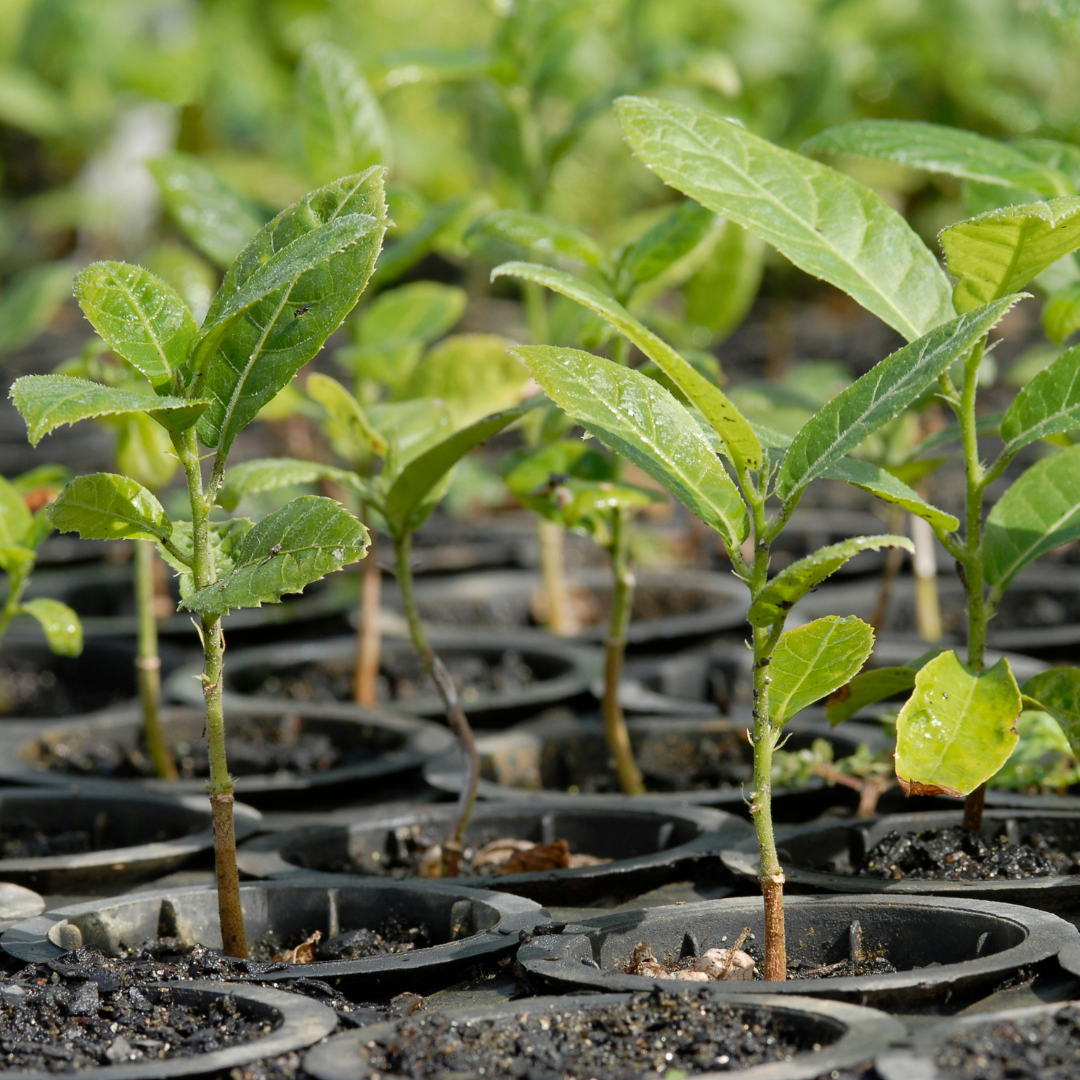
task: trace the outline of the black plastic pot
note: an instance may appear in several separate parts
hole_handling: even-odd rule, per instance
[[[745,815],[743,788],[752,776],[751,751],[746,735],[749,718],[636,717],[627,720],[636,758],[652,790],[647,796],[621,796],[600,721],[563,716],[542,719],[477,739],[483,772],[478,795],[484,800],[530,802],[542,791],[544,800],[579,807],[633,798],[635,805],[674,803],[712,806]],[[833,730],[817,711],[808,710],[787,724],[787,750],[809,747],[816,738],[828,739],[838,758],[853,753],[861,742],[876,750],[886,744],[880,729],[849,723]],[[815,817],[828,807],[850,801],[849,789],[829,786],[815,778],[802,787],[773,789],[774,816],[780,821],[804,821]],[[737,758],[743,782],[679,791],[680,782],[703,757]],[[454,753],[428,763],[424,775],[430,785],[447,792],[460,792],[465,773],[459,753]]]
[[[402,779],[419,771],[425,762],[448,751],[455,741],[444,727],[418,718],[400,717],[364,710],[321,709],[312,714],[304,705],[230,704],[226,711],[227,742],[237,797],[258,806],[275,809],[356,796],[358,787]],[[74,763],[84,761],[88,769],[101,747],[122,746],[125,750],[139,746],[143,720],[138,706],[128,706],[61,724],[20,725],[6,731],[0,724],[0,780],[17,783],[68,785],[84,778],[72,767],[66,772],[49,767],[60,756]],[[313,735],[340,756],[334,765],[303,771],[244,772],[244,757],[233,735],[238,726],[272,737],[285,723],[290,736]],[[205,713],[198,708],[176,707],[162,710],[164,732],[171,744],[205,745]],[[152,778],[124,778],[100,772],[86,772],[85,784],[99,779],[158,792],[206,795],[205,777],[165,781]]]
[[[413,537],[413,571],[418,574],[436,574],[459,573],[487,568],[536,565],[538,554],[536,517],[528,513],[499,514],[465,520],[452,518],[437,509]]]
[[[738,1070],[738,1075],[756,1080],[811,1080],[867,1061],[884,1046],[904,1036],[903,1024],[879,1011],[843,1003],[779,996],[747,996],[722,994],[723,1004],[759,1015],[764,1012],[781,1018],[822,1049],[788,1060]],[[441,1014],[466,1026],[488,1022],[499,1027],[512,1027],[528,1016],[550,1016],[556,1028],[566,1016],[582,1012],[607,1014],[625,1007],[631,995],[543,997],[503,1004],[446,1010]],[[365,1062],[365,1046],[395,1042],[400,1021],[377,1024],[343,1033],[310,1050],[304,1058],[304,1071],[319,1080],[363,1080],[374,1075]],[[710,987],[696,991],[684,991],[688,996],[713,995]],[[695,1075],[716,1078],[718,1071]]]
[[[914,895],[980,899],[1025,905],[1049,911],[1064,912],[1080,908],[1080,875],[985,881],[895,880],[841,873],[828,868],[852,862],[858,863],[869,849],[889,832],[914,833],[933,828],[961,825],[962,811],[949,811],[878,816],[860,821],[815,823],[781,831],[776,840],[789,891],[869,894],[883,896]],[[1034,831],[1058,842],[1066,852],[1080,849],[1080,817],[1074,812],[1027,811],[1010,809],[988,809],[984,815],[982,835],[1017,840]],[[746,842],[723,854],[724,862],[733,873],[757,881],[757,848]]]
[[[589,698],[589,686],[601,668],[600,651],[578,643],[562,642],[537,632],[484,632],[462,628],[429,633],[429,640],[454,675],[477,659],[489,665],[505,665],[509,670],[523,664],[533,680],[499,690],[462,691],[462,703],[474,727],[503,726],[547,707]],[[255,703],[304,708],[308,716],[367,714],[351,702],[351,675],[355,661],[356,639],[347,635],[311,643],[268,646],[231,653],[226,667],[225,708]],[[422,697],[396,698],[385,703],[388,709],[414,716],[443,717],[444,708],[432,686]],[[202,664],[176,671],[165,688],[174,700],[194,704],[201,701],[201,688],[195,678]],[[389,638],[383,640],[383,668],[402,662],[411,669],[415,660],[417,681],[422,677],[411,641]],[[301,678],[313,670],[318,680],[317,688],[298,688],[287,680]],[[294,692],[319,696],[316,700],[288,696]],[[277,690],[265,690],[268,679]]]
[[[212,816],[207,796],[164,796],[138,791],[105,790],[80,792],[76,790],[34,789],[5,789],[0,792],[0,831],[9,835],[85,833],[94,850],[82,853],[0,858],[0,879],[47,893],[99,892],[132,885],[173,871],[198,854],[213,849]],[[239,802],[235,806],[235,827],[238,838],[249,836],[259,826],[260,814]]]
[[[507,837],[544,844],[559,838],[568,840],[572,852],[582,852],[612,861],[593,866],[502,875],[462,876],[456,884],[511,892],[547,904],[584,904],[608,897],[623,899],[641,894],[668,881],[717,875],[719,851],[734,837],[742,838],[752,831],[744,820],[716,810],[694,807],[572,807],[539,799],[525,805],[477,804],[466,835],[466,846],[475,850],[493,840]],[[422,836],[426,844],[438,843],[456,816],[455,805],[435,805],[404,809],[393,813],[371,813],[348,825],[317,826],[259,837],[247,842],[238,853],[238,866],[250,876],[280,878],[308,871],[357,873],[363,875],[392,874],[391,866],[400,866],[396,875],[405,876],[409,839]]]
[[[902,1013],[954,1012],[983,997],[1017,974],[1053,965],[1058,951],[1079,938],[1075,927],[1052,914],[1018,906],[971,900],[860,895],[833,897],[791,896],[784,898],[788,955],[815,964],[834,963],[860,953],[868,957],[881,952],[899,970],[888,974],[846,977],[733,983],[740,993],[791,993],[855,1002]],[[613,992],[646,989],[658,983],[672,987],[679,983],[623,973],[637,943],[646,942],[659,960],[692,955],[737,938],[748,925],[756,941],[763,940],[764,920],[761,897],[712,901],[603,916],[566,927],[561,934],[540,935],[520,948],[517,960],[534,992],[597,990]]]
[[[326,939],[353,929],[375,928],[394,918],[408,926],[426,925],[436,944],[410,951],[349,961],[327,961],[287,966],[271,971],[275,984],[297,979],[323,979],[357,1001],[373,1001],[407,990],[426,994],[451,984],[480,962],[498,960],[516,949],[522,931],[530,932],[547,917],[538,904],[520,897],[437,882],[404,882],[327,876],[316,879],[241,884],[240,892],[248,938],[253,942],[271,930],[281,939],[304,937],[318,929]],[[218,948],[221,944],[216,891],[213,886],[134,892],[110,900],[63,907],[17,924],[3,934],[0,944],[9,954],[28,962],[46,961],[80,945],[95,945],[108,956],[161,935]]]

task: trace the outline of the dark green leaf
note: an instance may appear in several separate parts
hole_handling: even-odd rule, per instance
[[[132,539],[161,541],[169,538],[172,531],[170,519],[158,500],[137,482],[127,477],[105,473],[96,473],[77,477],[61,493],[49,509],[48,517],[60,532],[76,532],[85,539]]]
[[[1012,453],[1033,442],[1051,435],[1080,428],[1080,345],[1067,351],[1031,379],[1017,394],[1001,422],[1001,437],[1006,445],[1005,450]]]

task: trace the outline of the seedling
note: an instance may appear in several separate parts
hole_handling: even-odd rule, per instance
[[[150,384],[134,391],[65,375],[27,376],[16,381],[10,394],[26,421],[32,444],[60,425],[103,416],[146,415],[166,429],[186,477],[191,521],[173,521],[150,491],[130,477],[105,473],[78,476],[66,486],[48,512],[53,526],[90,538],[153,541],[180,576],[181,607],[196,614],[205,657],[203,675],[220,921],[224,949],[228,955],[246,956],[247,946],[236,871],[232,781],[228,771],[222,698],[224,641],[220,619],[230,610],[273,602],[364,556],[369,541],[365,527],[331,498],[299,497],[257,523],[244,519],[215,520],[210,516],[225,478],[228,453],[237,435],[318,351],[356,303],[373,270],[387,222],[381,168],[373,168],[314,191],[263,227],[233,261],[200,329],[178,293],[143,268],[113,261],[93,264],[77,277],[74,290],[85,315],[107,344]],[[200,443],[212,452],[209,481],[204,479]],[[293,312],[307,304],[308,312],[298,319]]]

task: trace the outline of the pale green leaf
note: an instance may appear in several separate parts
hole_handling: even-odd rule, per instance
[[[618,121],[635,154],[662,179],[715,212],[760,235],[800,268],[839,287],[909,340],[916,340],[953,315],[950,284],[930,251],[898,213],[877,194],[836,170],[769,143],[737,124],[700,109],[669,102],[624,97],[615,104]]]
[[[388,469],[396,476],[405,465],[445,439],[456,430],[453,412],[445,402],[436,399],[415,398],[399,402],[382,402],[367,407],[366,414],[373,428],[390,445],[387,454]]]
[[[316,372],[309,376],[306,386],[307,394],[324,409],[326,414],[322,427],[336,453],[347,461],[355,464],[362,461],[372,453],[385,458],[388,450],[388,441],[373,428],[358,401],[347,389],[334,379]]]
[[[874,668],[857,674],[847,683],[839,688],[828,700],[825,708],[826,718],[834,727],[866,707],[898,694],[908,692],[914,688],[917,669],[907,666]]]
[[[356,339],[363,346],[398,340],[428,344],[448,333],[464,314],[468,298],[466,290],[432,281],[419,281],[381,293],[359,313],[354,322]]]
[[[1022,693],[1038,702],[1041,709],[1051,715],[1057,721],[1065,735],[1074,754],[1080,757],[1080,669],[1073,667],[1063,667],[1043,672],[1027,680],[1021,687]]]
[[[769,720],[778,729],[799,712],[845,684],[860,670],[873,649],[874,635],[872,628],[857,617],[828,616],[784,632],[780,637],[769,663]]]
[[[76,477],[49,507],[48,517],[60,532],[76,532],[85,539],[133,539],[161,541],[169,538],[172,531],[171,522],[160,502],[145,488],[130,478],[108,473],[96,473]]]
[[[1041,316],[1044,331],[1055,344],[1060,345],[1080,328],[1080,282],[1075,282],[1051,295],[1044,305]]]
[[[329,480],[363,494],[368,494],[368,485],[352,471],[321,463],[289,458],[268,458],[250,460],[230,468],[215,502],[226,510],[232,511],[242,498],[295,485],[316,483],[321,480]]]
[[[14,544],[0,544],[0,569],[14,578],[24,578],[33,571],[37,557],[36,550],[26,545],[16,543]]]
[[[786,501],[861,443],[869,435],[897,416],[923,393],[926,388],[981,339],[1017,301],[1018,297],[1007,297],[955,318],[887,357],[830,401],[798,432],[786,455],[776,482],[776,497]]]
[[[550,398],[591,433],[647,473],[719,534],[730,551],[739,547],[749,534],[749,519],[741,495],[714,452],[709,437],[690,413],[662,386],[638,372],[578,350],[536,346],[515,349]]]
[[[482,216],[470,226],[465,236],[466,242],[475,250],[485,251],[497,258],[526,258],[546,262],[570,262],[598,268],[604,264],[603,254],[591,237],[577,229],[554,218],[545,215],[504,208]]]
[[[118,470],[151,490],[160,490],[170,482],[180,465],[168,432],[146,414],[137,413],[126,418],[118,434],[115,453]]]
[[[32,526],[33,516],[24,499],[22,493],[6,478],[0,477],[0,545],[8,546],[23,544]]]
[[[1065,352],[1052,363],[1034,376],[1017,394],[1001,422],[1000,432],[1007,452],[1014,453],[1028,444],[1051,435],[1080,428],[1080,345]]]
[[[864,490],[925,520],[934,528],[949,532],[957,530],[960,524],[956,517],[928,503],[913,489],[887,470],[869,462],[843,456],[822,473],[822,478],[841,481]]]
[[[0,299],[0,357],[25,346],[46,329],[69,296],[74,267],[69,262],[53,262],[30,268],[13,277]]]
[[[80,655],[83,647],[82,626],[76,613],[67,605],[55,599],[42,597],[23,602],[19,611],[36,619],[45,634],[50,650],[57,655],[72,657]]]
[[[720,236],[705,261],[681,289],[686,302],[686,320],[705,327],[713,333],[715,342],[724,339],[744,320],[758,294],[764,270],[766,246],[762,238],[731,221],[726,221]]]
[[[615,271],[616,293],[622,297],[629,297],[635,289],[661,276],[675,263],[691,252],[706,236],[715,225],[716,216],[710,211],[689,199],[670,212],[635,242],[627,246],[620,255]]]
[[[990,668],[976,674],[959,660],[954,651],[946,651],[927,663],[916,675],[914,691],[901,710],[897,721],[896,774],[906,794],[965,796],[996,774],[1009,758],[1017,742],[1016,722],[1021,714],[1021,694],[1005,657]]]
[[[235,555],[232,569],[211,585],[190,593],[181,603],[184,608],[206,614],[224,614],[235,608],[251,608],[278,601],[285,594],[300,592],[309,584],[364,557],[369,545],[368,531],[355,517],[333,500],[318,496],[305,496],[294,500],[266,517],[247,532]]]

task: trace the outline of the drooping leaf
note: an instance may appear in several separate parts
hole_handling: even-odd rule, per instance
[[[716,222],[716,216],[710,211],[691,200],[687,200],[670,212],[635,242],[627,246],[619,257],[615,272],[616,293],[622,297],[629,297],[636,288],[657,278],[694,249],[705,237]]]
[[[838,689],[827,701],[825,711],[827,720],[834,726],[854,715],[863,708],[914,688],[917,669],[910,667],[882,667],[868,670],[855,675],[848,683]]]
[[[1040,707],[1057,721],[1065,735],[1074,753],[1080,757],[1080,669],[1073,667],[1053,668],[1038,674],[1027,680],[1021,687],[1022,693],[1038,702]]]
[[[905,794],[943,794],[955,797],[965,796],[998,772],[1011,755],[1017,741],[1015,725],[1021,713],[1021,694],[1005,657],[990,668],[976,674],[959,660],[954,651],[946,651],[927,663],[916,675],[914,691],[901,710],[897,720],[896,773]]]
[[[510,209],[503,209],[481,216],[469,228],[464,239],[475,250],[482,250],[502,259],[528,258],[544,262],[575,263],[598,268],[604,264],[603,253],[591,237],[579,230],[556,219],[545,215]]]
[[[464,314],[468,298],[466,290],[432,281],[419,281],[383,292],[364,308],[354,322],[356,339],[362,346],[400,340],[428,344],[447,334]]]
[[[33,267],[13,277],[0,299],[0,358],[27,344],[46,328],[69,296],[74,267],[68,261],[48,263]]]
[[[355,304],[369,277],[380,247],[386,217],[380,168],[357,176],[347,177],[317,191],[278,215],[249,245],[228,272],[204,324],[212,327],[234,303],[232,299],[256,279],[278,254],[343,217],[374,219],[377,225],[363,232],[359,240],[312,264],[262,298],[231,326],[206,368],[201,390],[215,400],[199,422],[199,436],[204,444],[226,453],[237,433],[292,379],[301,366],[313,357]]]
[[[235,608],[251,608],[278,601],[282,595],[299,592],[309,584],[342,567],[363,558],[369,545],[368,531],[355,517],[333,500],[318,496],[305,496],[294,500],[266,517],[247,532],[234,558],[234,566],[214,584],[190,593],[180,604],[186,609],[206,614],[224,614]]]
[[[0,477],[0,546],[21,545],[25,540],[32,524],[32,514],[21,494],[14,484],[5,478]]]
[[[508,263],[494,269],[492,278],[505,275],[539,283],[589,308],[641,349],[702,413],[721,439],[730,457],[752,471],[761,467],[761,447],[748,421],[716,385],[707,380],[674,349],[645,327],[620,305],[593,286],[560,270],[526,263]]]
[[[1001,422],[1000,432],[1007,452],[1012,453],[1033,442],[1051,435],[1080,428],[1080,345],[1065,352],[1052,363],[1034,376],[1016,395]]]
[[[946,228],[939,236],[946,257],[949,271],[959,279],[953,297],[956,311],[964,312],[1022,289],[1045,269],[1080,246],[1080,197],[1063,197],[1044,202],[1008,207],[987,213]]]
[[[749,609],[748,620],[753,626],[762,627],[772,625],[782,619],[800,599],[860,552],[895,546],[914,553],[914,544],[906,537],[889,535],[854,537],[825,547],[789,565],[773,578]]]
[[[1024,566],[1048,551],[1080,536],[1080,445],[1073,445],[1039,461],[1019,477],[1004,493],[987,516],[983,544],[985,580],[997,592],[1003,592]]]
[[[662,179],[715,212],[758,234],[802,269],[839,287],[911,341],[921,337],[952,316],[951,289],[935,258],[902,217],[877,194],[836,170],[781,148],[710,112],[676,103],[622,97],[616,104],[617,120],[636,155]]]
[[[149,167],[157,182],[164,203],[172,219],[192,244],[220,269],[226,270],[263,226],[265,219],[256,209],[222,181],[196,157],[175,152],[151,162]]]
[[[1006,297],[965,315],[957,317],[889,356],[826,404],[797,434],[786,455],[776,482],[776,496],[785,501],[858,445],[869,435],[897,416],[957,359],[973,347],[1017,301],[1017,297]]]
[[[76,477],[60,494],[48,511],[50,521],[60,532],[76,532],[85,539],[132,539],[161,541],[169,538],[172,531],[170,519],[158,500],[146,489],[130,478],[108,473],[96,473]]]
[[[769,663],[769,718],[774,727],[779,728],[799,712],[845,684],[860,670],[873,648],[874,634],[870,626],[857,617],[828,616],[784,632],[780,637]]]
[[[187,361],[198,330],[192,313],[172,288],[143,268],[120,262],[97,262],[84,269],[74,281],[74,293],[86,317],[111,348],[145,376],[159,394],[178,388],[173,376]]]
[[[899,506],[925,520],[935,528],[948,532],[955,531],[959,526],[958,518],[924,501],[916,491],[885,469],[868,462],[848,457],[841,457],[822,473],[822,478],[842,481],[866,491],[892,504]]]
[[[210,403],[204,399],[190,399],[137,392],[107,386],[84,379],[65,375],[29,375],[16,380],[12,385],[9,395],[26,422],[29,440],[35,446],[45,435],[61,425],[73,424],[86,419],[144,412],[168,429],[182,431],[190,427]]]
[[[373,428],[358,401],[347,389],[334,379],[316,372],[309,376],[306,386],[307,394],[326,409],[326,417],[322,424],[323,429],[336,453],[348,462],[359,463],[372,453],[385,458],[388,448],[388,441]]]
[[[42,597],[26,601],[20,606],[20,611],[36,619],[44,633],[51,651],[58,655],[72,657],[80,655],[83,647],[82,626],[76,613],[67,605],[55,599]]]
[[[1044,331],[1055,344],[1060,345],[1080,328],[1080,282],[1075,282],[1051,295],[1044,305],[1041,316]]]
[[[719,534],[730,551],[742,544],[749,532],[749,520],[742,496],[717,457],[705,432],[687,411],[659,384],[635,371],[577,350],[537,346],[514,349],[552,400],[591,433],[651,476]]]
[[[137,413],[125,418],[117,437],[115,456],[118,470],[152,490],[160,490],[168,484],[175,474],[180,464],[167,431],[145,414]]]
[[[328,183],[341,176],[357,173],[373,165],[391,166],[392,148],[389,128],[378,100],[357,64],[348,53],[329,43],[315,43],[305,49],[296,72],[296,88],[305,148],[309,169],[319,183]]]
[[[362,479],[350,470],[315,462],[289,458],[252,459],[229,468],[225,482],[218,494],[216,503],[231,512],[244,497],[299,484],[311,484],[326,479],[365,494],[368,490]]]
[[[892,161],[906,166],[954,176],[961,179],[1036,191],[1052,196],[1070,194],[1070,183],[1060,170],[1045,166],[1018,148],[964,130],[924,122],[886,119],[855,121],[825,130],[803,144],[802,152],[816,154],[845,154]]]

